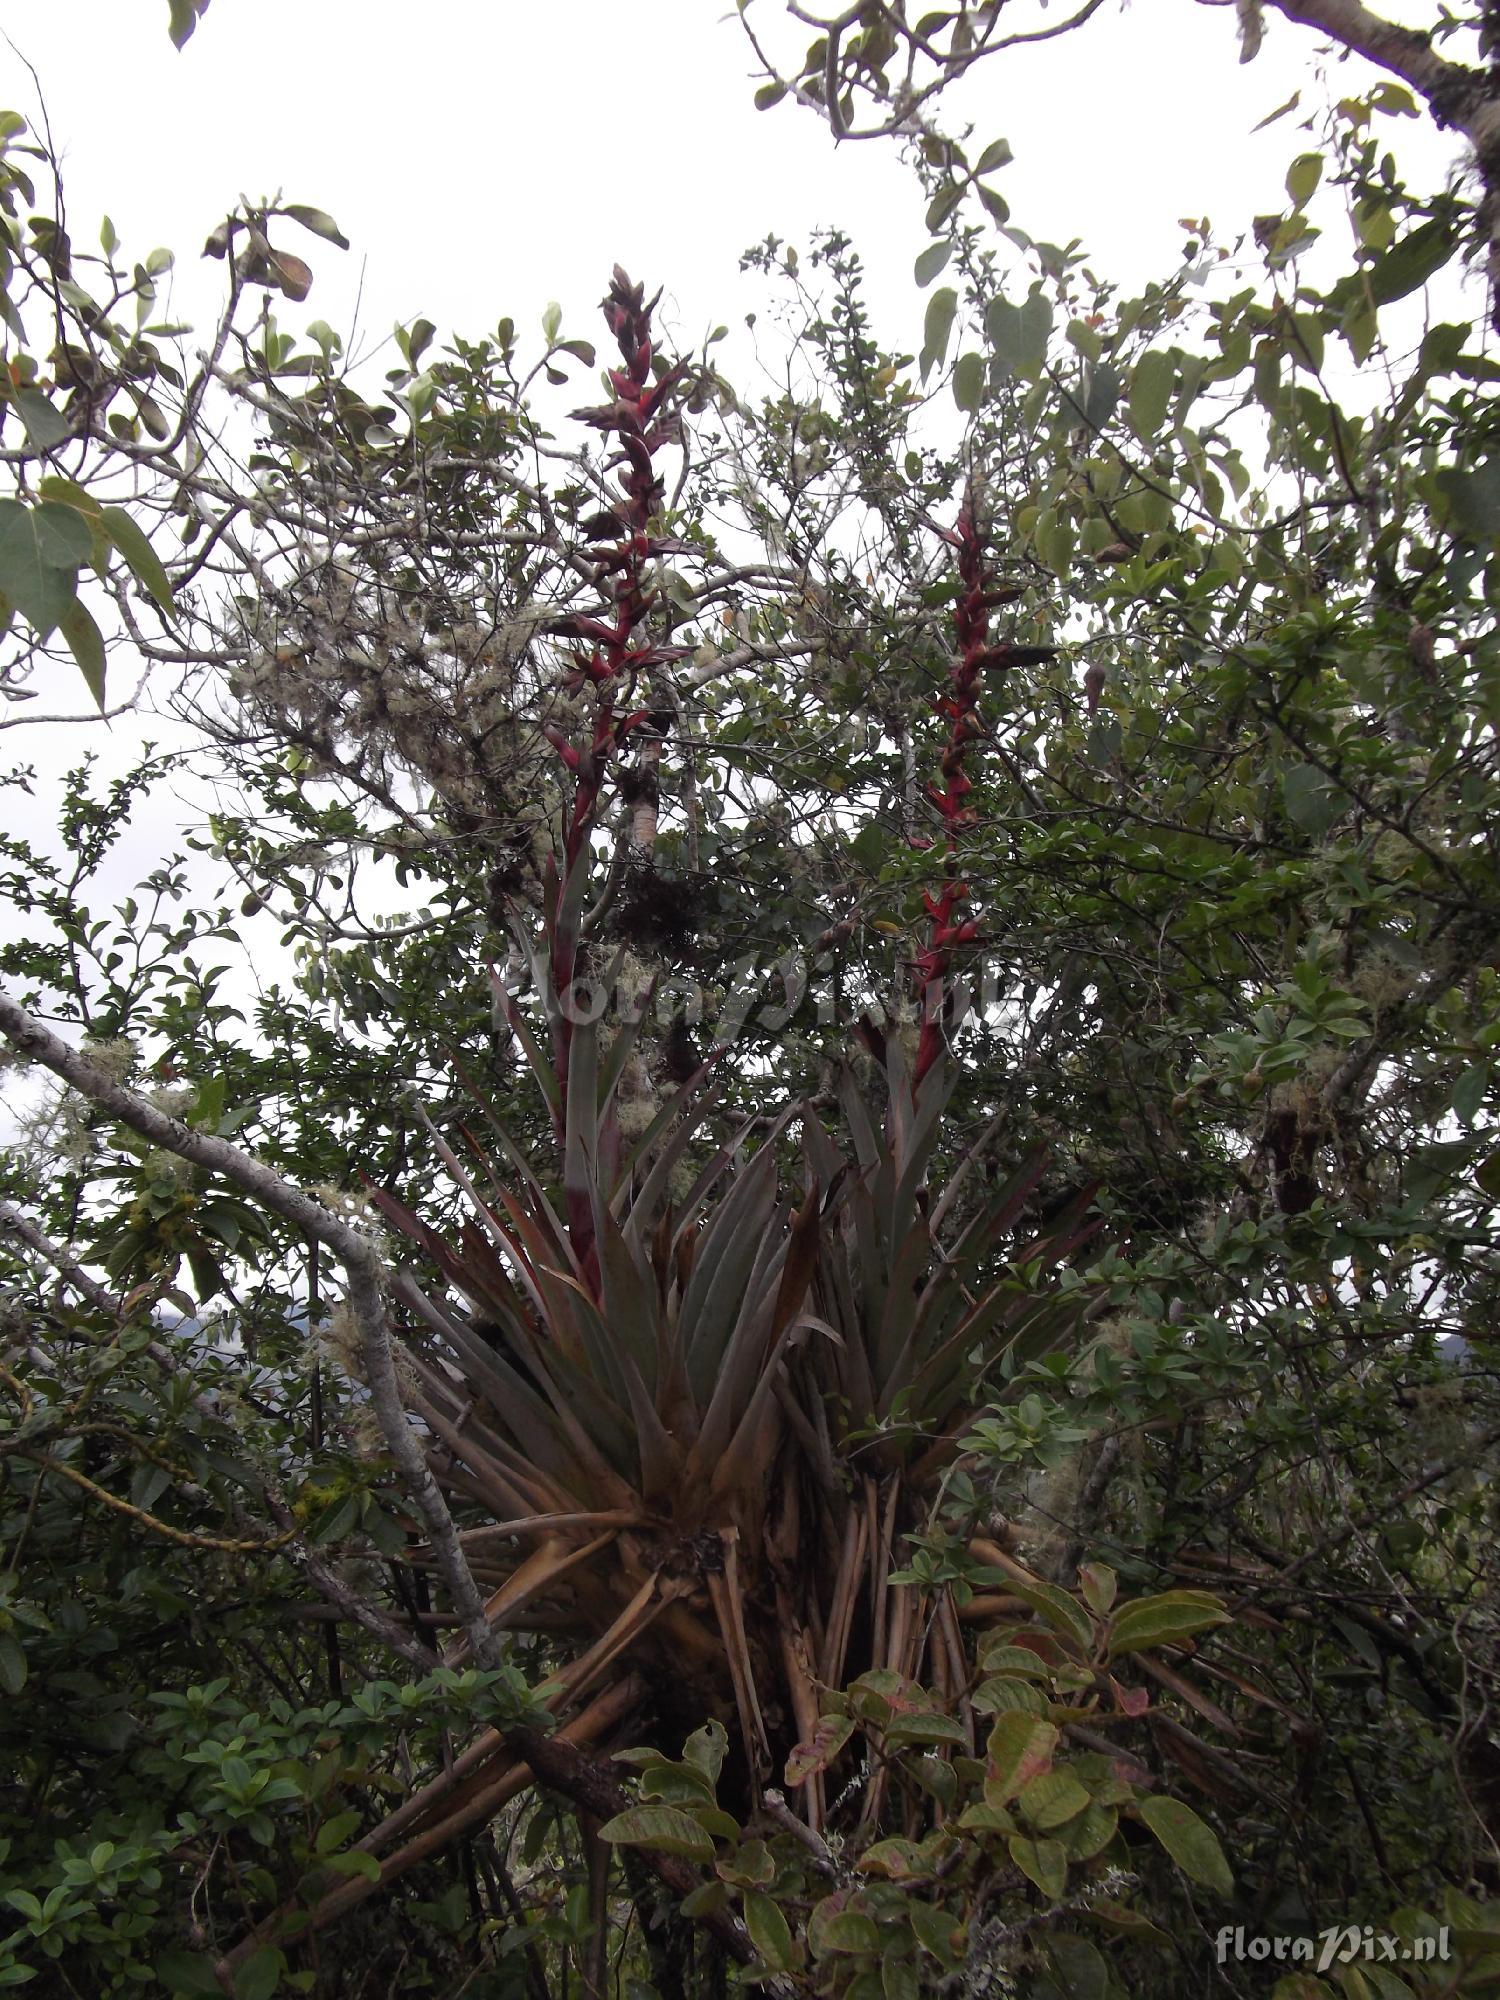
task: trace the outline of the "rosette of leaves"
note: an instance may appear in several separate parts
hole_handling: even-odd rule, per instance
[[[843,1095],[854,1144],[847,1160],[813,1117],[803,1114],[800,1183],[787,1192],[792,1109],[752,1143],[748,1126],[720,1128],[710,1064],[683,1085],[633,1147],[622,1144],[615,1100],[642,1025],[632,1020],[603,1055],[595,1026],[575,1024],[564,1100],[562,1189],[547,1187],[497,1119],[490,1154],[474,1143],[474,1170],[442,1148],[473,1209],[455,1239],[440,1236],[390,1193],[375,1195],[383,1214],[444,1276],[447,1295],[404,1273],[396,1292],[425,1337],[412,1343],[413,1409],[429,1430],[434,1472],[458,1501],[483,1509],[496,1525],[472,1531],[471,1554],[496,1623],[541,1633],[560,1647],[559,1687],[575,1700],[627,1659],[653,1689],[664,1722],[721,1718],[736,1724],[738,1771],[751,1792],[816,1714],[817,1690],[865,1668],[956,1671],[962,1645],[952,1607],[891,1578],[901,1535],[925,1519],[942,1470],[958,1453],[983,1368],[1007,1347],[1032,1355],[1071,1336],[1082,1304],[1038,1277],[1085,1238],[1074,1204],[1046,1235],[1006,1261],[1000,1249],[1043,1169],[1032,1159],[943,1242],[972,1154],[936,1193],[925,1179],[948,1086],[938,1065],[910,1100],[894,1042],[887,1051],[888,1118],[883,1132],[850,1077]],[[528,1033],[525,1046],[545,1091],[557,1089],[550,1058]]]

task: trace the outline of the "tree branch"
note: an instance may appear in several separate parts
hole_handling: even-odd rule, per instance
[[[419,1513],[477,1664],[486,1668],[501,1664],[500,1640],[491,1627],[448,1507],[434,1480],[402,1404],[384,1290],[387,1269],[375,1243],[242,1149],[217,1136],[195,1130],[117,1082],[39,1022],[0,987],[0,1031],[18,1053],[38,1062],[151,1143],[226,1179],[340,1258],[347,1276],[346,1302],[358,1333],[367,1385],[387,1442]],[[575,1746],[534,1726],[522,1725],[504,1733],[537,1778],[598,1820],[608,1820],[633,1802],[610,1772]],[[679,1858],[647,1849],[647,1860],[664,1884],[680,1898],[702,1885],[697,1871]],[[755,1953],[733,1913],[720,1909],[702,1919],[738,1963],[751,1963]],[[425,1668],[431,1660],[424,1647],[404,1638],[395,1649]],[[369,1622],[357,1600],[327,1591],[364,1623]],[[288,1517],[273,1505],[272,1514],[283,1527]]]
[[[367,1385],[385,1439],[425,1527],[439,1567],[480,1666],[500,1665],[500,1650],[447,1505],[406,1416],[396,1372],[392,1333],[384,1293],[385,1265],[375,1243],[242,1149],[215,1135],[197,1131],[119,1083],[29,1015],[9,994],[0,988],[0,1031],[18,1052],[38,1062],[151,1143],[231,1182],[266,1208],[333,1252],[345,1266],[347,1307],[356,1328]]]

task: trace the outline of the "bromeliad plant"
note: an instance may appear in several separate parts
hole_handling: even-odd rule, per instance
[[[385,1218],[446,1280],[446,1292],[403,1272],[395,1291],[410,1320],[408,1405],[426,1428],[432,1472],[471,1521],[463,1540],[492,1624],[535,1646],[547,1673],[540,1697],[584,1741],[628,1725],[658,1759],[696,1731],[719,1730],[725,1747],[713,1826],[726,1838],[793,1772],[806,1838],[910,1833],[914,1794],[890,1778],[895,1691],[920,1689],[931,1763],[981,1756],[985,1709],[968,1628],[1000,1609],[1056,1625],[1058,1599],[1008,1555],[950,1526],[975,1405],[1004,1391],[994,1374],[1077,1339],[1090,1293],[1051,1276],[1091,1234],[1086,1190],[1019,1250],[1011,1240],[1045,1171],[1042,1157],[1025,1158],[999,1190],[973,1199],[974,1167],[997,1136],[990,1130],[938,1180],[959,952],[978,936],[959,869],[982,677],[1018,656],[993,640],[981,524],[971,498],[951,536],[960,572],[957,657],[937,707],[948,733],[931,802],[944,844],[942,885],[927,897],[928,939],[909,970],[921,1024],[911,1053],[897,1024],[862,1024],[879,1100],[846,1068],[839,1087],[843,1140],[807,1105],[790,1105],[770,1124],[728,1119],[714,1075],[717,1050],[627,1143],[620,1114],[627,1078],[637,1075],[649,994],[607,1033],[596,996],[615,985],[595,940],[636,807],[650,793],[666,707],[652,681],[680,652],[651,638],[652,564],[669,549],[657,456],[676,437],[682,370],[657,361],[644,293],[617,270],[604,310],[622,355],[608,406],[583,413],[618,448],[619,488],[589,527],[603,606],[554,627],[571,644],[562,689],[583,713],[574,730],[548,725],[565,781],[556,857],[547,869],[539,939],[530,912],[511,912],[546,1024],[542,1035],[497,979],[497,998],[544,1096],[561,1158],[556,1180],[538,1171],[496,1116],[465,1162],[434,1129],[432,1142],[471,1210],[455,1238],[444,1238],[390,1192],[375,1194]],[[383,1883],[517,1794],[528,1773],[491,1733],[367,1838]],[[852,1682],[874,1743],[826,1720]],[[908,1536],[929,1548],[947,1534],[946,1562],[901,1568]],[[376,1882],[343,1883],[311,1921],[338,1916]],[[1067,1701],[1092,1684],[1097,1669],[1076,1666]],[[604,851],[610,802],[621,809],[613,856]]]

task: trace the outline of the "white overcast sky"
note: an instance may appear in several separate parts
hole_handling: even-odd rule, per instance
[[[923,304],[910,283],[911,260],[925,242],[919,193],[888,144],[833,145],[826,129],[795,105],[754,111],[751,52],[725,0],[552,0],[526,6],[485,0],[217,0],[181,54],[165,35],[166,0],[6,0],[0,24],[39,76],[64,167],[74,242],[91,246],[105,211],[133,253],[159,243],[178,252],[188,307],[213,300],[221,267],[195,265],[206,232],[240,195],[284,194],[331,211],[354,246],[347,257],[311,239],[292,244],[319,273],[303,317],[323,317],[346,333],[362,278],[361,328],[382,337],[394,319],[422,315],[474,337],[506,313],[529,330],[549,298],[563,303],[567,332],[586,335],[613,262],[666,291],[680,337],[689,341],[759,302],[736,268],[740,250],[769,231],[801,244],[820,223],[845,227],[867,257],[889,344],[915,344]],[[1287,119],[1255,138],[1249,129],[1301,84],[1306,109],[1322,100],[1311,70],[1316,37],[1274,17],[1256,63],[1237,64],[1233,8],[1176,0],[1139,0],[1104,12],[1078,34],[1003,57],[974,75],[963,102],[981,144],[1004,135],[1017,156],[1000,180],[1018,222],[1036,237],[1083,238],[1101,271],[1127,279],[1168,271],[1183,240],[1177,217],[1208,213],[1223,234],[1281,203],[1285,163],[1308,143]],[[31,115],[36,92],[20,64],[0,45],[1,100]],[[778,0],[756,0],[755,17],[780,48],[797,47]],[[1368,77],[1346,65],[1338,91]]]

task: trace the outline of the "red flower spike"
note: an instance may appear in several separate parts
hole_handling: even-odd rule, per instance
[[[1051,657],[1053,649],[1019,648],[989,641],[989,611],[1017,594],[992,587],[987,577],[982,540],[971,495],[965,498],[953,531],[932,525],[943,541],[957,552],[960,589],[953,615],[959,651],[950,668],[947,686],[934,700],[935,712],[950,726],[938,767],[944,784],[928,784],[926,794],[943,823],[947,879],[940,893],[924,892],[924,906],[929,922],[928,945],[912,961],[924,1022],[910,1084],[914,1094],[943,1051],[944,991],[954,949],[974,942],[981,932],[977,919],[959,917],[968,896],[968,885],[957,877],[957,836],[975,817],[963,802],[973,789],[965,768],[970,746],[987,734],[978,710],[982,671]],[[913,848],[929,848],[933,842],[913,835]]]
[[[614,480],[599,509],[577,524],[600,601],[588,611],[563,613],[545,629],[575,646],[559,679],[567,693],[592,697],[592,712],[574,741],[552,724],[543,733],[575,780],[557,865],[549,861],[546,938],[555,990],[567,991],[580,953],[575,922],[565,915],[574,868],[589,868],[591,843],[599,824],[611,758],[622,754],[630,738],[654,719],[647,709],[619,717],[614,708],[620,685],[687,656],[689,647],[651,644],[640,629],[658,603],[647,566],[683,544],[652,533],[652,523],[665,507],[665,487],[653,463],[656,453],[682,436],[673,393],[687,376],[681,362],[657,369],[650,321],[660,293],[647,302],[643,288],[616,265],[601,310],[621,359],[606,375],[611,402],[574,413],[611,442],[606,464]],[[570,1232],[587,1283],[598,1280],[590,1212],[569,1215]],[[553,1021],[554,1066],[563,1104],[570,1067],[572,1024],[561,1014]],[[564,1137],[565,1117],[560,1109],[553,1113],[557,1135]]]

